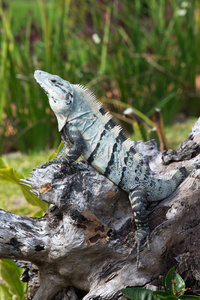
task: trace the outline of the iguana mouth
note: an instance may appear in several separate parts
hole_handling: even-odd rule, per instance
[[[44,79],[44,75],[46,77],[47,75],[48,73],[42,71],[36,70],[34,73],[34,77],[39,85],[41,86],[44,91],[47,95],[48,96],[49,94],[47,90],[48,88],[48,84],[44,81],[48,81],[47,80],[47,78],[45,78],[45,80]],[[43,80],[39,77],[43,76]]]

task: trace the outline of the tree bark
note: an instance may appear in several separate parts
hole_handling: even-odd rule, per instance
[[[157,288],[161,285],[160,275],[165,275],[170,268],[175,265],[176,269],[194,293],[200,290],[200,193],[200,170],[193,171],[182,183],[171,196],[158,203],[154,203],[149,206],[149,215],[151,231],[150,244],[150,252],[144,244],[140,253],[140,269],[136,265],[136,252],[130,255],[132,245],[129,241],[135,230],[133,216],[127,194],[102,175],[82,161],[64,167],[54,164],[44,168],[39,167],[33,170],[30,177],[23,180],[41,200],[51,204],[50,208],[42,218],[31,218],[15,215],[0,209],[0,257],[18,260],[20,265],[24,267],[23,280],[29,282],[29,298],[36,300],[64,299],[68,298],[85,300],[97,298],[106,299],[116,299],[122,297],[119,290],[128,286],[139,286]],[[181,147],[188,152],[187,158],[194,158],[188,160],[176,162],[166,166],[162,162],[162,154],[158,151],[154,139],[146,143],[138,142],[133,142],[135,147],[141,154],[145,164],[149,165],[153,173],[158,176],[166,173],[170,170],[183,165],[197,164],[200,160],[199,152],[200,138],[200,121],[198,120],[184,145],[195,144],[190,155],[190,147]],[[180,160],[184,157],[180,149],[181,154],[176,160]]]

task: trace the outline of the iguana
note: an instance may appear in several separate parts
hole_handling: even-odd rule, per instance
[[[156,178],[149,175],[149,170],[144,164],[140,156],[131,144],[131,142],[125,135],[121,127],[113,120],[111,116],[96,99],[94,95],[90,90],[83,86],[78,84],[72,84],[56,75],[52,75],[43,71],[38,70],[33,74],[36,80],[46,93],[49,99],[49,103],[57,118],[59,131],[60,131],[64,146],[58,154],[56,158],[42,165],[46,166],[52,163],[71,163],[78,159],[80,156],[97,170],[108,178],[122,189],[129,193],[129,197],[137,230],[135,234],[135,241],[133,249],[137,248],[137,266],[139,262],[139,254],[141,243],[145,238],[149,248],[149,239],[150,231],[149,227],[148,214],[146,209],[147,201],[156,201],[161,200],[170,195],[191,171],[196,166],[184,167],[171,171],[168,175],[161,178]]]

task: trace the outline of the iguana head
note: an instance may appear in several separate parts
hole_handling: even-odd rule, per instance
[[[53,75],[43,71],[37,70],[36,70],[34,74],[34,76],[36,80],[40,85],[47,95],[49,100],[49,103],[57,118],[58,122],[59,131],[61,131],[63,127],[66,123],[69,115],[72,109],[73,101],[73,88],[71,84],[67,81],[64,80],[60,77],[56,75]]]

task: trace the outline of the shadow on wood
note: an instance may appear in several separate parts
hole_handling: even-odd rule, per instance
[[[150,240],[151,252],[144,245],[141,250],[140,258],[141,266],[137,270],[136,263],[136,253],[129,255],[132,245],[129,241],[129,237],[134,235],[135,227],[127,194],[102,175],[83,162],[78,162],[69,166],[51,165],[45,168],[36,168],[32,171],[31,176],[25,180],[40,199],[51,204],[50,208],[42,218],[29,218],[15,215],[9,212],[0,211],[1,226],[0,231],[0,257],[19,260],[18,264],[24,267],[23,280],[29,282],[29,296],[35,300],[64,299],[64,295],[73,299],[92,299],[96,298],[107,299],[114,299],[122,297],[119,290],[128,286],[145,286],[154,288],[160,285],[160,275],[165,275],[174,264],[176,269],[187,282],[193,291],[200,290],[200,238],[200,180],[200,170],[193,171],[190,175],[176,190],[172,195],[159,203],[153,204],[149,207],[150,215],[151,236]],[[197,163],[200,159],[197,151],[194,156],[194,146],[192,148],[194,158],[181,162],[176,162],[164,167],[162,163],[162,156],[158,149],[154,140],[145,143],[133,141],[135,149],[142,154],[144,162],[159,176],[178,166]],[[199,144],[199,120],[185,143]],[[190,151],[190,147],[183,147],[183,151]]]

